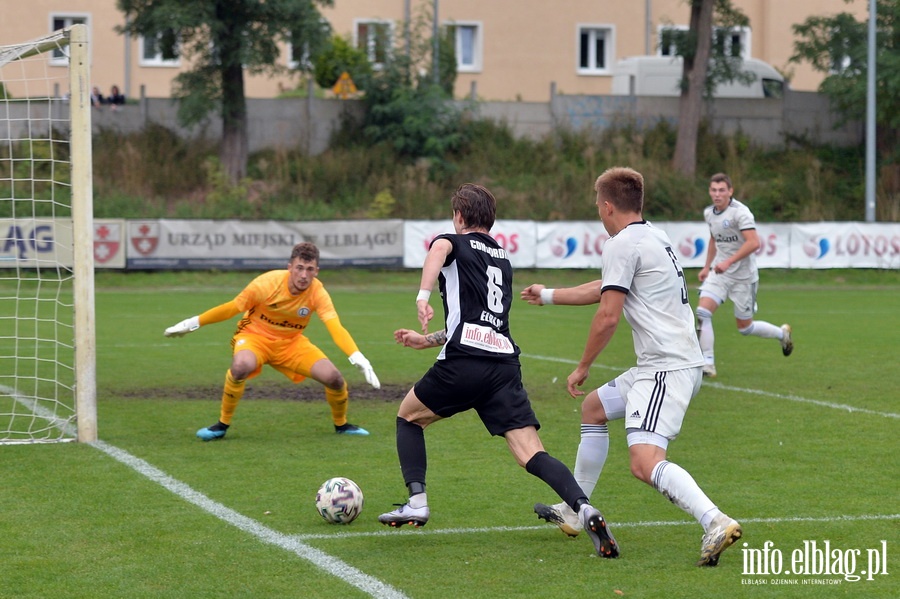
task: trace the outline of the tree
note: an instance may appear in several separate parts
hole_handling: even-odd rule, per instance
[[[223,137],[220,152],[223,167],[232,182],[236,182],[246,174],[248,151],[246,102],[244,89],[244,72],[255,74],[276,74],[287,71],[287,67],[278,64],[280,53],[279,43],[289,43],[309,56],[314,56],[330,36],[330,30],[317,7],[333,6],[333,0],[138,0],[117,0],[118,7],[126,16],[126,24],[118,30],[156,40],[165,58],[180,55],[192,67],[175,77],[172,96],[179,101],[178,119],[185,125],[195,124],[214,111],[222,117]]]
[[[819,91],[828,96],[841,119],[841,123],[853,120],[865,121],[868,68],[868,23],[858,21],[848,12],[829,16],[815,16],[792,28],[799,38],[794,44],[794,53],[789,60],[794,63],[809,62],[814,70],[826,75],[819,87]],[[876,23],[876,114],[878,145],[890,162],[897,162],[900,158],[898,147],[900,128],[900,41],[900,4],[895,0],[878,0]]]
[[[753,80],[754,76],[741,70],[742,59],[738,53],[731,53],[724,42],[724,37],[717,34],[714,45],[714,22],[721,32],[735,27],[748,25],[749,21],[729,0],[690,0],[691,10],[690,26],[687,34],[675,38],[676,54],[683,57],[682,90],[679,103],[679,117],[673,165],[676,170],[689,177],[694,176],[696,169],[697,139],[704,99],[711,99],[718,84],[736,79],[748,82]]]
[[[315,62],[314,69],[315,81],[322,88],[329,89],[336,83],[343,72],[348,73],[358,89],[364,90],[372,74],[372,67],[364,51],[353,47],[349,40],[339,36],[333,36],[327,48],[322,51]]]
[[[447,154],[459,148],[464,138],[460,131],[461,111],[451,102],[456,73],[456,60],[452,35],[445,31],[439,37],[438,75],[439,82],[434,82],[433,43],[427,32],[431,30],[431,13],[426,7],[420,11],[410,26],[410,50],[408,54],[395,47],[381,70],[374,74],[363,98],[368,110],[364,126],[365,137],[372,143],[389,143],[398,155],[411,159],[430,158],[433,165],[448,166],[444,159]]]

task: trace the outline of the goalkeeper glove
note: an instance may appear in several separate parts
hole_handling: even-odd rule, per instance
[[[193,316],[193,317],[186,319],[175,325],[167,328],[163,334],[167,337],[180,337],[196,330],[200,327],[199,320],[199,316]]]
[[[350,363],[360,368],[364,375],[367,382],[375,389],[380,389],[380,382],[370,363],[361,352],[357,351],[349,356]]]

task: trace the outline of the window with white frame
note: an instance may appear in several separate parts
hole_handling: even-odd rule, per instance
[[[661,26],[658,30],[658,39],[657,54],[661,56],[676,56],[678,53],[678,48],[681,43],[688,33],[689,29],[685,26],[676,26]]]
[[[715,55],[732,57],[749,58],[752,56],[750,42],[750,29],[746,27],[735,27],[731,28],[714,28],[712,50]]]
[[[609,74],[611,70],[611,65],[614,55],[614,31],[611,25],[578,25],[578,74]]]
[[[89,19],[87,14],[52,14],[50,26],[52,32],[77,24],[84,24],[89,26]],[[57,48],[53,50],[51,55],[50,64],[57,65],[63,65],[67,64],[68,58],[68,47],[63,48]]]
[[[309,46],[305,43],[296,43],[292,42],[288,44],[288,59],[287,66],[292,69],[298,69],[304,71],[310,71],[313,67],[308,50]]]
[[[294,69],[309,72],[315,69],[310,56],[308,37],[310,34],[302,30],[291,32],[290,39],[287,45],[288,54],[287,65],[290,69]],[[331,35],[331,25],[327,20],[321,19],[319,24],[321,29],[321,33],[324,39],[328,39]]]
[[[161,33],[151,37],[142,37],[140,40],[140,66],[149,66],[176,67],[180,66],[180,61],[177,42],[167,38],[168,36]],[[170,45],[167,51],[166,45]]]
[[[388,59],[391,54],[393,25],[391,21],[379,20],[355,20],[355,41],[356,47],[366,53],[368,60],[376,69],[381,68]]]
[[[751,30],[747,27],[735,27],[731,28],[715,27],[713,31],[712,48],[712,55],[746,58],[751,58]],[[657,54],[661,56],[674,56],[678,54],[678,47],[690,30],[687,26],[667,25],[659,28]]]
[[[457,67],[457,72],[480,72],[482,68],[482,23],[474,22],[456,21],[448,24],[447,26],[453,34]]]

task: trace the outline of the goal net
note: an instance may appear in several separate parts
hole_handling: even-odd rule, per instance
[[[11,46],[0,46],[0,444],[97,440],[94,314],[90,97],[87,29],[84,25],[74,25],[46,37]]]

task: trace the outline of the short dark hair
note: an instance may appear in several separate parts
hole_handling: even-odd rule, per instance
[[[289,262],[293,261],[296,257],[303,261],[314,262],[317,266],[319,262],[319,251],[316,245],[310,242],[302,242],[295,245],[292,250]]]
[[[484,228],[489,231],[494,224],[496,213],[496,200],[492,193],[485,187],[474,183],[467,183],[459,186],[451,198],[451,207],[454,212],[460,211],[463,220],[468,227],[479,228]]]
[[[618,209],[641,213],[643,208],[644,186],[643,177],[639,172],[627,167],[611,167],[601,174],[595,182],[594,189],[604,201],[608,201]]]
[[[733,189],[732,183],[728,175],[724,173],[716,173],[710,177],[710,183],[719,183],[723,182],[727,184],[728,189]]]

